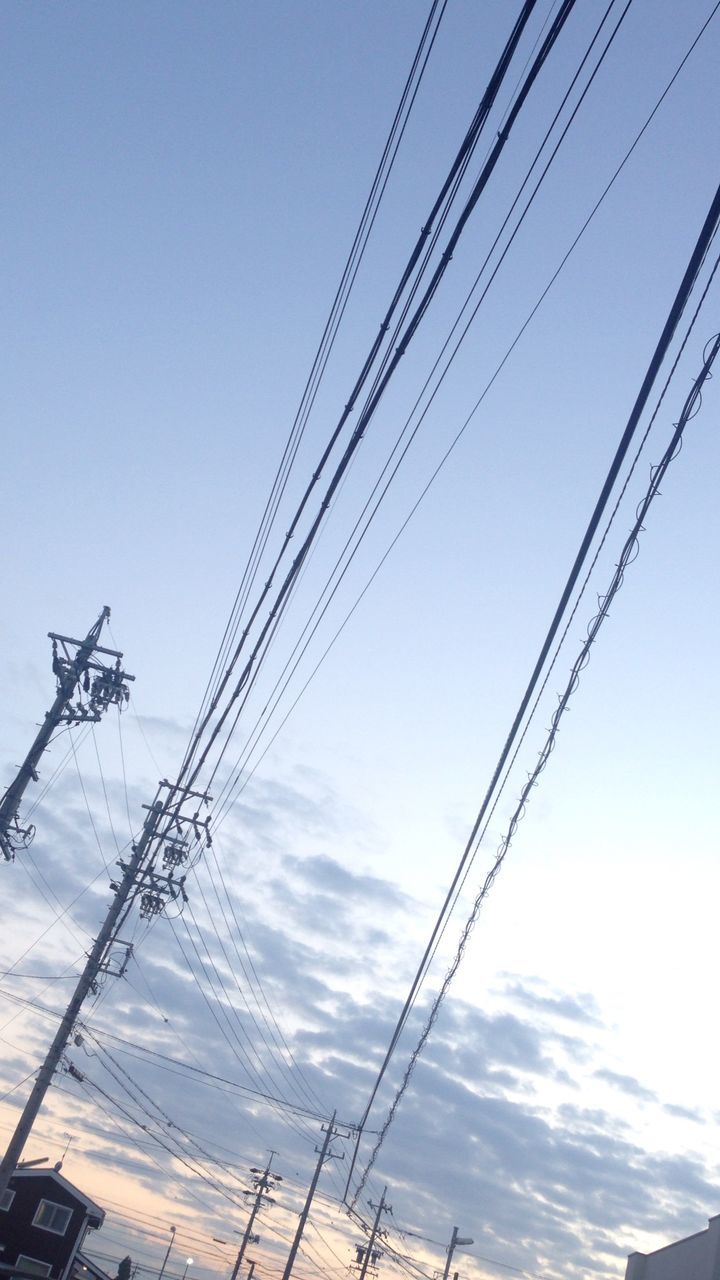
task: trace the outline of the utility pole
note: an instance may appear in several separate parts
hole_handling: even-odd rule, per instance
[[[252,1231],[256,1216],[261,1207],[270,1206],[274,1203],[269,1194],[282,1180],[281,1174],[271,1173],[272,1156],[278,1153],[272,1150],[265,1170],[253,1167],[249,1171],[254,1175],[253,1182],[255,1190],[255,1200],[245,1230],[232,1274],[230,1280],[236,1280],[242,1263],[246,1248],[249,1243],[258,1243],[259,1237],[253,1236]],[[252,1195],[252,1191],[247,1191],[243,1194]]]
[[[0,1198],[7,1187],[68,1042],[86,996],[98,990],[98,979],[101,974],[116,976],[124,971],[132,948],[121,941],[119,934],[134,903],[139,900],[141,918],[149,919],[161,913],[169,900],[182,907],[187,900],[185,889],[185,873],[176,877],[176,871],[193,865],[203,845],[209,842],[209,816],[201,820],[200,805],[210,803],[210,796],[165,781],[160,782],[154,803],[142,807],[148,811],[140,837],[132,846],[129,861],[117,860],[123,875],[110,885],[114,895],[103,924],[88,954],[87,961],[40,1070],[0,1165]],[[114,968],[113,948],[117,943],[125,947],[125,959]],[[182,807],[190,800],[196,808],[194,812],[185,814]]]
[[[321,1131],[326,1134],[320,1149],[316,1145],[315,1150],[319,1153],[319,1157],[302,1212],[284,1271],[282,1280],[289,1280],[308,1217],[322,1168],[328,1159],[344,1159],[344,1154],[339,1156],[329,1150],[332,1139],[337,1136],[350,1136],[340,1134],[335,1128],[336,1111],[334,1112],[329,1124],[321,1126]]]
[[[385,1186],[379,1202],[377,1205],[370,1201],[370,1207],[376,1210],[375,1217],[367,1245],[357,1247],[357,1263],[361,1263],[358,1280],[364,1280],[370,1265],[375,1266],[376,1261],[381,1255],[380,1250],[374,1248],[377,1236],[384,1234],[380,1228],[381,1215],[385,1212],[392,1213],[392,1207],[386,1203],[387,1186]]]
[[[121,706],[130,699],[127,682],[135,679],[121,669],[122,653],[100,646],[99,639],[104,624],[110,617],[110,607],[104,606],[99,618],[82,641],[55,633],[49,633],[53,651],[52,667],[57,683],[55,700],[46,714],[33,743],[15,778],[0,800],[0,848],[6,860],[13,860],[16,852],[29,846],[35,834],[34,825],[21,825],[19,814],[20,804],[29,783],[38,780],[37,767],[56,730],[63,726],[99,721],[104,711],[112,704]]]
[[[163,1275],[165,1271],[171,1250],[175,1241],[176,1229],[175,1225],[170,1225],[170,1239],[164,1259],[158,1276],[158,1280],[162,1280]]]
[[[448,1280],[451,1261],[456,1247],[471,1246],[474,1242],[473,1238],[467,1237],[461,1237],[458,1235],[459,1229],[456,1225],[453,1230],[450,1242],[447,1251],[447,1256],[443,1276],[443,1280]]]

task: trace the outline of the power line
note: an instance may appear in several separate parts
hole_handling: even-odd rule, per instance
[[[451,353],[420,416],[394,466],[390,469],[394,457],[411,425],[412,420],[499,241],[501,235],[547,143],[565,105],[616,1],[610,0],[556,113],[539,146],[522,183],[455,322],[358,518],[337,559],[331,573],[261,711],[247,737],[240,755],[223,787],[214,813],[213,830],[217,829],[231,805],[233,793],[238,791],[241,776],[271,717],[294,675],[373,522],[468,332],[470,327],[542,184],[552,163],[605,59],[632,1],[628,0],[600,55],[584,88],[522,212],[482,294]],[[311,679],[395,544],[399,533],[381,560],[380,564],[311,674]],[[421,502],[457,441],[458,435],[420,496]],[[237,711],[233,725],[235,731],[246,698]],[[401,528],[401,534],[416,508],[418,502]],[[389,470],[389,478],[381,488],[382,480]]]
[[[228,1007],[234,1012],[231,1002],[224,1003],[219,999],[212,979],[209,977],[205,963],[183,916],[183,922],[190,942],[214,997],[214,1003],[209,998],[203,987],[172,923],[171,927],[189,970],[222,1036],[238,1061],[242,1063],[251,1080],[254,1080],[257,1089],[261,1079],[257,1071],[252,1065],[247,1051],[241,1042],[238,1032],[234,1028],[228,1011]],[[308,1130],[303,1131],[288,1115],[281,1111],[282,1118],[300,1136],[308,1137]],[[228,1029],[222,1023],[215,1009],[215,1003],[223,1013],[228,1025]],[[228,1034],[229,1030],[234,1038],[234,1043]]]
[[[366,407],[340,459],[317,514],[283,582],[236,685],[213,727],[209,730],[210,721],[229,682],[251,628],[271,591],[276,573],[297,530],[300,520],[371,370],[393,316],[420,257],[434,222],[440,213],[458,175],[465,170],[504,78],[515,50],[537,0],[526,0],[453,163],[417,240],[374,341],[345,407],[296,510],[265,585],[251,613],[227,670],[209,707],[194,735],[181,769],[180,779],[190,778],[190,786],[199,775],[218,736],[258,661],[267,638],[314,541],[330,502],[357,448],[382,393],[376,392],[373,405]],[[563,0],[560,16],[556,18],[551,31],[525,80],[528,90],[567,16],[575,0]],[[386,385],[422,318],[419,313],[385,375]],[[437,287],[449,261],[446,254],[424,298],[423,313]],[[516,106],[524,100],[522,88],[516,98]],[[485,183],[490,171],[487,164],[483,169]],[[216,771],[228,739],[212,771]],[[510,128],[509,123],[504,134],[503,147]],[[205,747],[199,747],[208,729]],[[456,229],[458,239],[464,222]]]
[[[152,1132],[117,1100],[83,1072],[74,1069],[70,1071],[81,1087],[90,1087],[121,1113],[126,1119],[146,1133],[168,1154],[184,1166],[190,1173],[199,1178],[218,1194],[238,1208],[244,1207],[241,1201],[236,1199],[232,1193],[204,1171],[195,1157],[190,1158],[172,1146],[159,1134]],[[177,1140],[171,1139],[178,1146]]]
[[[708,346],[703,357],[703,367],[687,398],[669,444],[660,463],[652,469],[650,485],[638,509],[636,519],[625,543],[608,589],[599,599],[599,610],[588,629],[588,634],[574,663],[567,683],[552,718],[551,726],[535,767],[528,776],[493,863],[475,899],[471,913],[464,927],[453,959],[433,1003],[420,1037],[413,1051],[353,1199],[361,1193],[368,1172],[373,1167],[419,1058],[437,1018],[440,1008],[464,955],[465,949],[482,907],[499,873],[531,794],[547,764],[555,745],[560,724],[571,698],[578,686],[581,674],[589,660],[591,649],[609,612],[610,605],[623,584],[625,571],[637,556],[643,524],[651,505],[659,491],[659,486],[668,468],[679,452],[686,424],[699,409],[702,389],[720,349],[720,334]],[[718,256],[703,295],[704,299],[720,264]]]
[[[184,1073],[188,1076],[201,1078],[214,1087],[224,1086],[252,1099],[268,1103],[274,1107],[285,1108],[308,1120],[319,1121],[328,1118],[321,1112],[315,1112],[302,1107],[296,1103],[204,1069],[119,1036],[103,1028],[93,1027],[93,1033],[103,1039],[107,1039],[121,1046],[121,1051],[131,1056],[142,1055],[141,1060],[150,1060],[166,1070]],[[60,1020],[62,1013],[38,1004],[35,1000],[23,998],[14,993],[0,989],[0,997],[54,1020]],[[343,1126],[353,1128],[352,1124],[343,1121]]]
[[[284,1059],[272,1026],[260,1005],[256,994],[256,1003],[261,1021],[259,1022],[246,996],[222,937],[213,913],[209,907],[198,877],[197,884],[207,916],[235,984],[237,990],[270,1058],[274,1062],[293,1091],[313,1107],[317,1102],[322,1106],[321,1099],[314,1099],[311,1091],[305,1086],[303,1077],[296,1081],[292,1069]],[[234,947],[235,953],[249,987],[253,990],[246,967],[238,950],[234,932],[231,927],[216,885],[209,863],[206,859],[206,865],[212,886],[214,890],[227,935]],[[193,922],[199,933],[198,922],[193,913]],[[223,879],[227,900],[233,908]],[[270,1038],[266,1035],[264,1027],[267,1027]],[[270,1007],[265,996],[265,1001],[268,1011]],[[211,848],[211,855],[215,861],[214,852]],[[273,1017],[273,1022],[277,1027],[277,1020]],[[276,1086],[276,1082],[269,1076],[272,1083]],[[246,955],[250,956],[245,946]]]
[[[714,196],[651,358],[639,391],[602,486],[529,680],[517,710],[476,818],[400,1015],[380,1072],[372,1091],[363,1118],[367,1119],[378,1089],[407,1018],[443,921],[447,913],[504,769],[511,752],[576,585],[656,379],[695,284],[720,219],[720,185]],[[358,1149],[357,1145],[349,1176],[351,1177]]]
[[[433,0],[358,226],[335,295],[266,504],[194,726],[196,730],[208,704],[216,694],[221,677],[220,672],[232,649],[243,610],[256,577],[262,555],[264,551],[335,342],[394,163],[447,6],[447,0]]]
[[[232,918],[232,927],[228,921],[223,908],[221,907],[222,914],[236,953],[251,990],[257,989],[268,1014],[271,1023],[270,1032],[277,1045],[277,1040],[271,1027],[274,1027],[292,1065],[297,1071],[305,1086],[304,1091],[311,1104],[313,1099],[320,1107],[324,1105],[322,1100],[313,1088],[301,1066],[297,1061],[273,1011],[245,940],[244,931],[241,929],[234,903],[229,891],[216,851],[217,842],[213,841],[206,864],[210,873],[210,862],[215,865]],[[236,937],[240,940],[247,962],[249,974],[237,950]],[[220,899],[215,882],[210,875],[219,905]],[[260,1000],[256,992],[255,997],[257,1006],[260,1011]]]

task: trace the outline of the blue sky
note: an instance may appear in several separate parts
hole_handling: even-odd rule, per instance
[[[3,98],[8,195],[2,217],[7,302],[3,352],[6,554],[4,777],[9,775],[51,694],[47,629],[82,634],[105,602],[113,606],[112,633],[137,681],[132,696],[159,771],[131,714],[123,721],[129,804],[138,815],[158,776],[176,768],[416,42],[426,6],[395,2],[68,4],[53,7],[27,0],[6,5]],[[717,182],[716,73],[720,27],[717,17],[341,639],[263,762],[221,840],[229,876],[297,1052],[355,1106],[358,1064],[333,1060],[378,993],[378,1049],[471,824],[572,557]],[[596,1225],[569,1201],[559,1213],[563,1235],[539,1219],[523,1244],[498,1199],[483,1253],[554,1274],[621,1275],[623,1246],[702,1226],[687,1213],[688,1164],[662,1179],[661,1160],[700,1159],[710,1186],[716,1158],[712,1137],[663,1107],[714,1107],[713,1046],[706,1015],[713,994],[715,870],[710,798],[716,781],[717,605],[711,586],[718,548],[716,392],[712,384],[648,523],[648,530],[456,985],[441,1042],[386,1156],[409,1201],[429,1196],[433,1169],[418,1166],[412,1123],[458,1081],[473,1093],[472,1071],[449,1063],[472,1019],[518,1018],[526,1034],[528,1086],[483,1080],[482,1092],[513,1112],[534,1176],[526,1196],[544,1196],[541,1123],[572,1130],[578,1088],[631,1148],[668,1211],[655,1219],[638,1199],[635,1220],[607,1216]],[[308,672],[388,545],[713,6],[636,1],[302,670]],[[513,4],[450,1],[278,524],[278,538],[343,403],[405,259],[505,38]],[[272,654],[256,706],[265,698],[458,310],[596,21],[596,8],[581,0],[454,259],[434,305],[349,473]],[[91,870],[92,838],[71,768],[38,815],[38,857],[48,858],[63,904]],[[591,585],[601,591],[717,321],[716,288],[694,333]],[[592,610],[591,591],[492,828],[485,858],[495,849]],[[45,907],[18,866],[4,869],[23,914],[22,937],[6,937],[9,964],[45,923]],[[547,999],[576,998],[596,1029],[582,1051],[545,1025]],[[127,826],[116,725],[98,730],[115,828]],[[113,845],[90,739],[79,752],[106,856]],[[464,1094],[451,1097],[456,1116],[508,1156],[514,1148]],[[379,914],[378,882],[397,915],[380,921],[376,961],[347,901]],[[201,1015],[174,953],[172,989],[188,1026]],[[287,974],[319,980],[319,1026]],[[277,867],[266,898],[253,870],[263,838]],[[324,965],[317,935],[326,912],[340,913]],[[165,983],[157,930],[148,941],[148,964]],[[529,1043],[542,1036],[558,1053],[551,1072]],[[59,925],[49,934],[66,964],[77,954]],[[506,1071],[509,1051],[496,1026],[489,1054]],[[430,1235],[444,1237],[454,1209],[448,1196]],[[140,1017],[118,993],[116,1018]],[[488,1201],[478,1161],[473,1193]],[[654,1102],[616,1084],[634,1079]],[[25,1051],[43,1038],[29,1023]],[[450,1159],[438,1133],[434,1161]],[[550,10],[541,2],[532,41]]]

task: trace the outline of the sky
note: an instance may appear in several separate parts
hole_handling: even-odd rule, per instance
[[[109,1211],[92,1249],[112,1267],[128,1251],[146,1272],[158,1271],[172,1224],[179,1228],[168,1274],[229,1275],[250,1165],[263,1167],[270,1149],[283,1179],[276,1206],[263,1216],[256,1276],[280,1275],[321,1136],[320,1119],[360,1115],[717,183],[715,111],[720,16],[714,17],[490,389],[484,390],[712,10],[710,0],[635,0],[397,475],[286,691],[192,884],[183,917],[130,926],[136,949],[125,978],[105,981],[68,1056],[84,1080],[63,1072],[44,1107],[27,1155],[56,1159],[72,1136],[64,1170]],[[111,644],[136,678],[128,711],[57,741],[27,797],[38,834],[30,851],[2,868],[0,1131],[7,1134],[107,903],[114,861],[137,830],[159,779],[178,770],[265,502],[430,4],[8,2],[3,9],[5,593],[0,756],[5,784],[54,694],[47,631],[82,636],[106,603]],[[432,1276],[455,1224],[475,1242],[454,1263],[465,1280],[514,1275],[621,1278],[632,1249],[649,1249],[702,1228],[718,1209],[714,797],[719,463],[713,383],[671,469],[358,1208],[367,1222],[385,1183],[393,1209],[387,1244]],[[506,0],[448,2],[278,517],[269,547],[275,551],[345,402],[412,247],[520,7]],[[435,362],[594,31],[601,10],[580,0],[522,113],[428,312],[334,500],[233,743],[238,757]],[[713,283],[620,505],[567,638],[370,1119],[378,1130],[718,318]],[[360,1234],[338,1204],[349,1141],[337,1139],[297,1270],[298,1277],[345,1274]],[[480,169],[553,4],[540,0],[463,190]],[[459,431],[469,423],[405,528],[393,542]],[[293,1098],[301,1113],[267,1103],[256,1092]],[[176,1133],[195,1172],[165,1150]]]

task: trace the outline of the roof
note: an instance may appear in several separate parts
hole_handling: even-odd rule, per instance
[[[90,1198],[82,1192],[56,1169],[52,1168],[37,1168],[33,1169],[17,1169],[12,1176],[13,1183],[20,1179],[27,1180],[49,1178],[55,1182],[84,1205],[89,1214],[98,1219],[98,1225],[102,1224],[105,1218],[105,1210]]]

